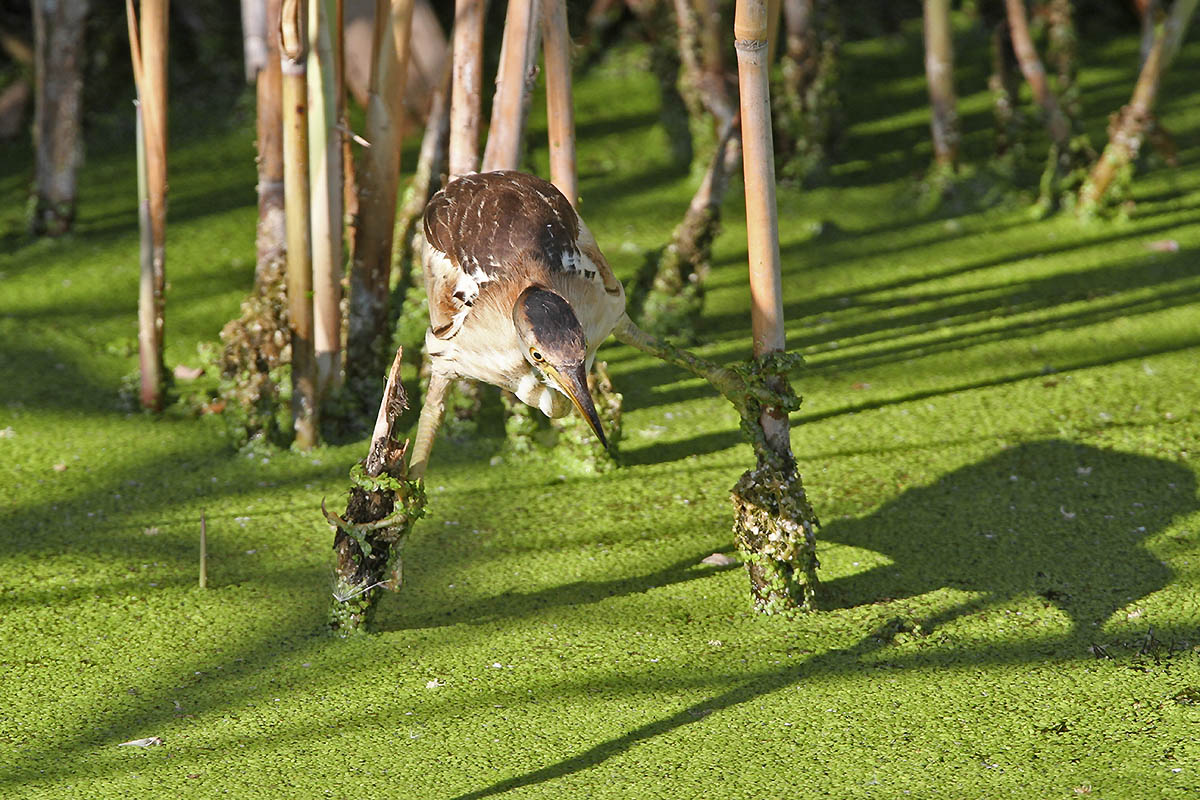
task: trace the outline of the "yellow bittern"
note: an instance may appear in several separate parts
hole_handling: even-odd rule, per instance
[[[520,400],[555,419],[577,409],[603,444],[607,442],[586,383],[597,348],[625,315],[625,295],[590,231],[558,188],[539,178],[512,170],[463,175],[434,195],[425,212],[423,266],[431,323],[425,339],[432,372],[410,462],[410,476],[422,477],[443,411],[445,389],[454,378],[481,380],[513,392]]]

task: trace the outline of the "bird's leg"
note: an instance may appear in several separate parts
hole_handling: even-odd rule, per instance
[[[411,455],[408,474],[410,481],[423,479],[432,446],[444,412],[444,400],[451,378],[435,369],[432,373],[422,409]]]

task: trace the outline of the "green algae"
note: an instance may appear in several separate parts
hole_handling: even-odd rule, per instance
[[[809,498],[821,515],[819,612],[794,619],[761,618],[747,609],[744,571],[702,563],[713,551],[732,552],[727,488],[754,459],[727,404],[700,381],[615,344],[601,352],[623,399],[622,468],[600,475],[565,474],[553,459],[502,460],[502,420],[483,420],[471,441],[440,441],[427,485],[428,511],[406,546],[405,590],[380,602],[376,635],[336,642],[323,634],[333,582],[321,497],[338,498],[365,444],[235,455],[213,421],[173,412],[158,420],[121,410],[116,392],[134,362],[119,345],[135,334],[137,254],[134,188],[119,136],[93,144],[82,182],[79,233],[60,242],[31,242],[18,233],[21,209],[0,210],[0,647],[0,794],[6,798],[164,796],[655,797],[1185,797],[1199,789],[1196,688],[1200,686],[1200,557],[1195,366],[1200,355],[1200,286],[1193,255],[1200,246],[1200,150],[1180,147],[1181,169],[1140,174],[1132,186],[1138,205],[1125,222],[1085,225],[1061,216],[1033,222],[1021,206],[930,219],[913,214],[908,177],[928,162],[920,83],[889,98],[846,92],[848,155],[833,169],[832,186],[780,195],[789,342],[807,358],[792,438]],[[211,129],[178,140],[168,249],[167,364],[188,363],[237,311],[253,277],[252,131]],[[612,57],[579,81],[583,212],[622,279],[634,276],[644,252],[662,244],[692,193],[655,124],[655,85],[633,57]],[[700,354],[728,362],[749,355],[743,239],[726,223],[708,277]],[[1094,129],[1131,85],[1136,39],[1085,48],[1080,93]],[[1200,57],[1190,44],[1167,82],[1160,117],[1183,143],[1200,127],[1184,68]],[[908,39],[846,43],[845,70],[891,64],[889,75],[917,74]],[[965,146],[986,153],[987,100],[981,86],[964,100]],[[208,516],[210,589],[194,587],[200,511]],[[0,171],[0,190],[15,197],[23,177]],[[165,744],[144,749],[116,745],[152,735]],[[735,186],[724,219],[741,215]]]

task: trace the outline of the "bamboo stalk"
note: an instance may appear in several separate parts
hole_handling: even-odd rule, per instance
[[[779,249],[773,150],[766,56],[766,7],[763,0],[738,0],[735,19],[735,44],[738,60],[750,280],[753,352],[756,357],[785,349],[781,279],[781,257]],[[768,408],[763,415],[762,422],[768,441],[777,452],[790,456],[787,418]]]
[[[491,118],[482,167],[483,171],[519,168],[525,125],[537,72],[536,59],[539,29],[536,21],[539,15],[540,0],[509,0]]]
[[[731,492],[735,508],[734,533],[747,566],[755,609],[766,614],[810,607],[817,586],[816,517],[807,499],[790,445],[786,398],[790,390],[785,375],[776,368],[786,358],[782,297],[781,263],[776,202],[767,55],[767,9],[765,0],[737,0],[734,23],[739,79],[753,341],[754,367],[769,387],[780,394],[779,400],[747,405],[749,409],[762,407],[758,420],[762,438],[746,420],[743,424],[755,441],[757,466],[743,474]]]
[[[339,126],[342,89],[340,62],[341,43],[336,41],[336,31],[340,30],[341,0],[308,0],[308,27],[309,47],[307,52],[308,130],[313,310],[318,393],[324,398],[340,381],[341,361],[341,290],[343,247],[343,151]]]
[[[142,0],[140,17],[135,13],[132,0],[127,0],[126,9],[137,98],[137,140],[139,215],[141,238],[141,265],[139,287],[139,362],[141,373],[140,399],[144,408],[157,411],[163,407],[165,370],[163,364],[165,269],[166,139],[167,0]]]
[[[565,0],[542,0],[542,30],[545,68],[551,181],[563,194],[573,206],[577,206],[579,194],[576,160],[574,116],[573,112],[570,43]]]
[[[306,76],[307,52],[304,0],[282,0],[280,53],[282,78],[284,178],[287,240],[287,287],[291,344],[292,413],[296,448],[309,451],[317,442],[319,403],[316,384],[316,366],[313,331],[312,274],[310,234],[308,119]]]
[[[282,82],[279,47],[280,0],[265,0],[265,22],[264,45],[266,49],[266,61],[257,73],[256,86],[258,171],[258,208],[259,216],[256,237],[256,281],[273,272],[271,266],[286,256],[286,230],[284,200],[284,180],[282,102],[281,96]]]
[[[355,233],[354,259],[350,277],[350,300],[347,351],[347,377],[357,396],[370,386],[373,394],[375,377],[381,370],[388,337],[389,289],[399,174],[403,97],[409,53],[413,0],[376,0],[375,32],[372,49],[372,70],[368,94],[366,134],[369,147],[365,150],[359,172],[358,197],[359,211]]]
[[[481,97],[483,50],[484,0],[457,0],[452,49],[453,71],[451,92],[448,155],[448,168],[451,178],[476,171],[479,161],[479,139],[481,119]]]
[[[954,62],[949,0],[924,0],[925,69],[931,108],[931,129],[935,163],[938,167],[951,168],[956,164],[958,155],[959,131],[956,96],[953,80]]]
[[[270,62],[268,39],[270,30],[268,3],[264,0],[240,0],[243,35],[243,51],[246,80],[248,84],[255,83],[260,72],[265,69]]]
[[[1098,207],[1119,173],[1136,159],[1147,130],[1153,119],[1153,110],[1163,74],[1180,47],[1190,21],[1200,0],[1176,0],[1144,60],[1130,102],[1115,115],[1110,126],[1110,136],[1102,154],[1097,161],[1080,191],[1079,206],[1081,212],[1090,213]]]
[[[82,69],[86,61],[85,36],[88,8],[86,0],[71,2],[53,2],[37,0],[32,4],[34,48],[32,55],[34,104],[33,139],[35,145],[33,179],[34,208],[31,228],[34,234],[56,236],[67,233],[72,227],[75,215],[79,159],[83,112],[83,88]],[[14,37],[6,37],[5,48],[15,60],[20,60],[21,43]]]
[[[1062,110],[1056,95],[1048,84],[1044,67],[1034,45],[1029,29],[1024,0],[1006,0],[1007,18],[1014,51],[1022,72],[1030,86],[1035,101],[1042,110],[1044,121],[1052,141],[1060,154],[1068,153],[1070,138],[1070,124]]]

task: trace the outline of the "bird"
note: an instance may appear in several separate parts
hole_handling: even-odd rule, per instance
[[[502,387],[553,419],[578,411],[605,448],[608,443],[586,383],[597,349],[625,315],[625,293],[592,234],[569,201],[552,183],[521,171],[505,170],[460,175],[435,194],[427,205],[423,220],[424,241],[422,259],[430,322],[424,341],[431,365],[431,376],[410,459],[409,474],[413,479],[423,476],[443,409],[444,393],[452,380],[466,378]]]

